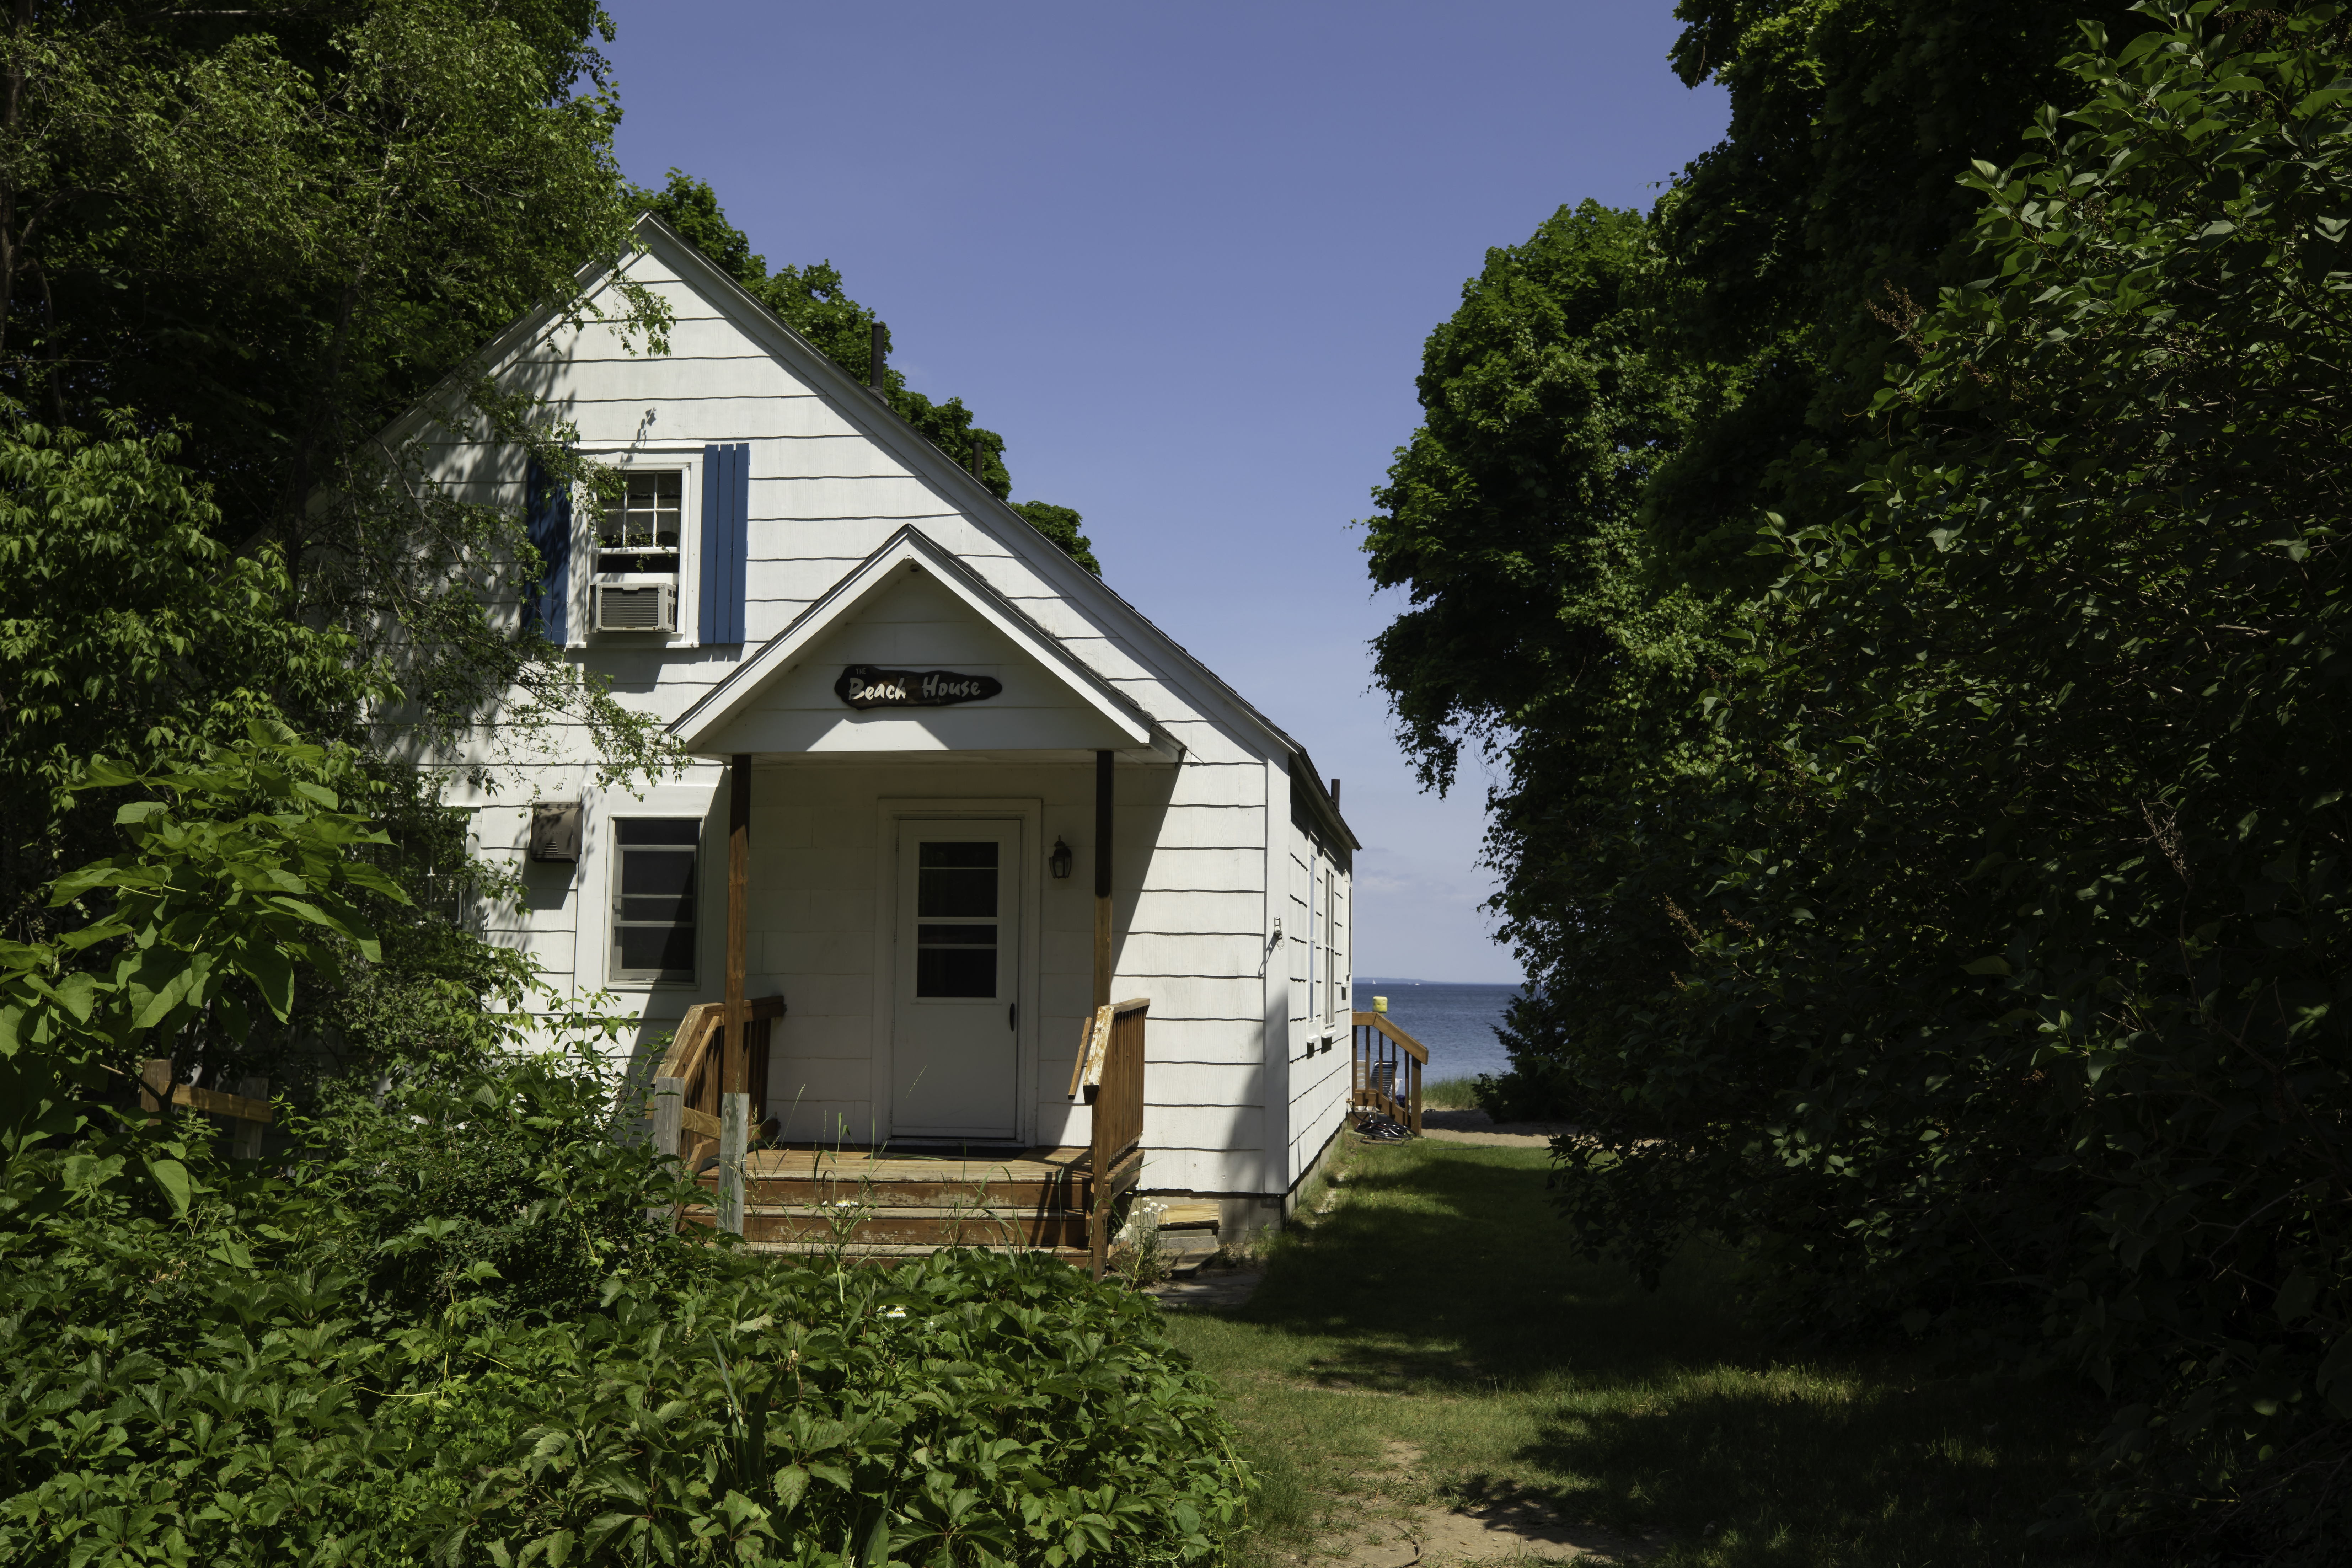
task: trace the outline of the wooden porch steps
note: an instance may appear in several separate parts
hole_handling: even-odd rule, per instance
[[[958,1246],[1045,1251],[1082,1268],[1091,1261],[1087,1208],[1092,1195],[1091,1151],[1083,1147],[1056,1147],[999,1154],[910,1155],[884,1151],[793,1148],[755,1151],[746,1158],[745,1242],[751,1251],[782,1257],[842,1257],[861,1261],[888,1261]],[[1213,1201],[1162,1199],[1161,1251],[1175,1273],[1189,1273],[1219,1252],[1221,1205]],[[685,1215],[690,1224],[711,1224],[711,1211],[703,1207]],[[700,1184],[715,1189],[716,1173],[705,1173]]]
[[[1089,1210],[1094,1186],[1091,1150],[1082,1147],[1037,1147],[1013,1152],[956,1155],[901,1154],[890,1151],[801,1148],[755,1151],[746,1157],[744,1237],[753,1250],[816,1256],[838,1251],[863,1258],[914,1256],[943,1247],[961,1246],[1050,1251],[1080,1262],[1090,1260]],[[689,1223],[710,1224],[709,1209],[688,1214]],[[702,1174],[701,1184],[715,1191],[716,1172]]]
[[[1160,1227],[1160,1253],[1174,1274],[1189,1274],[1217,1255],[1223,1244],[1220,1233],[1222,1205],[1213,1201],[1164,1199]]]

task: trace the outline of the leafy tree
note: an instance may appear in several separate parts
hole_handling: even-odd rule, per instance
[[[1654,1269],[1695,1229],[1746,1239],[1774,1310],[1813,1332],[1908,1331],[1969,1358],[2077,1368],[2119,1399],[2094,1505],[2112,1523],[2170,1528],[2193,1510],[2196,1552],[2327,1562],[2342,1544],[2352,1419],[2352,1232],[2345,1228],[2352,931],[2343,892],[2344,476],[2352,156],[2352,33],[2339,6],[2153,5],[2119,49],[2098,28],[2067,67],[2072,110],[2030,115],[2019,151],[1956,171],[1976,210],[1961,278],[1922,302],[1903,284],[1879,290],[1886,356],[1878,391],[1843,444],[1786,438],[1767,474],[1774,511],[1691,545],[1669,482],[1647,489],[1646,570],[1618,628],[1702,585],[1717,616],[1667,724],[1626,727],[1641,762],[1616,816],[1551,840],[1600,890],[1583,903],[1556,898],[1553,865],[1522,855],[1510,892],[1548,994],[1519,1011],[1519,1092],[1551,1093],[1582,1123],[1557,1190],[1578,1246]],[[1517,788],[1596,776],[1562,720],[1544,715],[1507,737]],[[1671,929],[1665,965],[1611,983],[1644,916]],[[1668,254],[1656,298],[1660,322],[1685,308]],[[1722,431],[1696,426],[1662,477]]]
[[[1080,531],[1084,519],[1076,510],[1037,500],[1011,503],[1013,510],[1021,514],[1030,524],[1087,571],[1099,577],[1102,570],[1091,549],[1091,542]]]
[[[176,458],[182,443],[172,435],[94,441],[77,433],[25,426],[0,443],[0,902],[12,935],[32,937],[37,892],[65,865],[81,864],[111,845],[110,802],[75,809],[84,764],[100,755],[136,770],[195,760],[208,746],[241,738],[248,722],[299,712],[350,723],[383,690],[383,676],[353,659],[351,638],[333,629],[310,626],[281,613],[290,589],[280,554],[271,546],[240,556],[223,544],[220,511]]]
[[[1376,666],[1425,785],[1450,788],[1465,742],[1504,750],[1510,771],[1490,798],[1492,852],[1511,869],[1505,907],[1525,946],[1580,939],[1580,963],[1551,975],[1541,996],[1522,1005],[1521,1031],[1532,1034],[1538,1006],[1571,1016],[1654,990],[1681,954],[1657,907],[1620,908],[1612,895],[1643,840],[1630,804],[1708,760],[1689,740],[1685,700],[1719,614],[1708,595],[1652,583],[1643,508],[1646,491],[1703,412],[1706,377],[1660,345],[1655,229],[1639,215],[1586,204],[1557,213],[1524,245],[1491,250],[1454,318],[1431,335],[1419,385],[1426,420],[1392,468],[1369,544],[1376,582],[1410,586],[1411,605],[1375,640]],[[1521,1052],[1527,1080],[1510,1091],[1528,1110],[1547,1110],[1538,1053]]]
[[[1426,784],[1450,788],[1465,742],[1497,763],[1488,852],[1503,877],[1504,931],[1540,984],[1514,1015],[1514,1075],[1496,1087],[1517,1112],[1559,1114],[1556,1062],[1573,1022],[1673,987],[1683,959],[1677,914],[1696,899],[1688,843],[1738,786],[1717,738],[1700,723],[1704,694],[1732,661],[1749,600],[1770,580],[1748,544],[1756,514],[1839,506],[1833,462],[1869,445],[1865,412],[1890,346],[1892,302],[1964,277],[1971,199],[1953,180],[1971,157],[2007,161],[2035,109],[2060,89],[2074,15],[2121,16],[2122,5],[2085,3],[2071,13],[2021,0],[1929,6],[1902,0],[1685,0],[1674,67],[1693,85],[1713,75],[1731,89],[1732,122],[1725,142],[1688,166],[1646,219],[1564,208],[1526,246],[1494,252],[1454,319],[1431,336],[1420,386],[1426,419],[1376,495],[1365,541],[1376,583],[1408,587],[1413,605],[1377,642],[1377,672]]]
[[[709,184],[672,168],[663,190],[637,192],[644,205],[842,368],[871,385],[873,331],[880,318],[847,296],[840,274],[828,261],[769,270],[765,258],[751,251],[747,235],[731,226]],[[961,466],[974,472],[999,499],[1009,499],[1012,488],[1002,436],[979,426],[959,397],[938,404],[907,387],[903,374],[887,365],[883,381],[890,407]],[[1076,511],[1036,500],[1013,506],[1060,549],[1097,576],[1101,570],[1086,538],[1079,534]],[[887,326],[883,330],[886,355],[889,341]]]
[[[116,811],[141,793],[120,781],[205,770],[221,747],[243,743],[253,731],[290,738],[295,721],[353,737],[394,687],[392,668],[361,655],[351,634],[288,615],[294,592],[274,545],[236,555],[220,542],[220,513],[197,480],[175,462],[180,442],[169,435],[95,439],[23,426],[0,441],[0,887],[9,937],[40,942],[69,914],[44,899],[58,872],[116,848]],[[520,994],[521,957],[481,941],[453,918],[464,900],[498,891],[488,868],[471,858],[461,818],[441,808],[435,776],[347,748],[317,754],[341,758],[312,783],[362,802],[383,833],[363,853],[402,893],[361,887],[351,895],[383,943],[375,960],[302,972],[314,998],[303,1019],[268,1022],[207,1014],[177,1052],[184,1067],[201,1062],[215,1084],[255,1072],[305,1093],[318,1075],[485,1045],[480,998]]]
[[[524,721],[552,710],[590,724],[625,768],[662,763],[656,735],[520,622],[501,584],[535,569],[520,516],[462,502],[423,483],[420,452],[385,449],[375,433],[438,386],[446,417],[521,445],[569,476],[563,429],[468,375],[468,357],[517,314],[543,302],[581,310],[574,279],[581,258],[625,246],[632,212],[610,152],[615,108],[592,41],[611,32],[600,8],[580,0],[431,0],[319,7],[289,0],[229,10],[125,1],[16,7],[0,53],[0,400],[12,416],[123,438],[168,435],[215,539],[247,554],[269,542],[283,568],[260,615],[344,633],[359,659],[395,679],[404,708],[284,684],[264,695],[307,733],[368,740],[356,726],[396,716],[399,733],[447,738],[503,703]],[[626,302],[629,328],[658,340],[658,305],[640,291]],[[184,689],[204,661],[175,671]]]

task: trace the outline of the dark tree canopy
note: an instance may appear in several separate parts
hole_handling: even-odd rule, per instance
[[[2351,468],[2352,26],[2337,5],[2084,7],[1828,0],[1810,5],[1686,5],[1677,68],[1731,87],[1733,130],[1645,216],[1566,208],[1525,245],[1494,252],[1424,356],[1423,426],[1392,468],[1368,534],[1373,575],[1412,599],[1376,647],[1406,747],[1442,787],[1469,742],[1501,763],[1489,837],[1506,925],[1535,983],[1510,1019],[1513,1072],[1485,1086],[1495,1110],[1573,1120],[1557,1191],[1573,1246],[1655,1272],[1694,1232],[1732,1236],[1757,1261],[1760,1306],[1795,1333],[1920,1336],[1967,1363],[2072,1368],[2116,1396],[2117,1421],[2083,1496],[2110,1525],[2198,1531],[2198,1551],[2324,1562],[2352,1506],[2352,910],[2346,902],[2344,477]]]

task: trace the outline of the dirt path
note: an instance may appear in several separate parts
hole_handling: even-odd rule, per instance
[[[1355,1517],[1319,1534],[1310,1561],[1349,1568],[1438,1568],[1442,1565],[1571,1562],[1595,1565],[1637,1563],[1664,1541],[1631,1539],[1562,1515],[1540,1496],[1515,1493],[1450,1508],[1415,1499],[1427,1496],[1421,1449],[1410,1443],[1389,1438],[1381,1443],[1384,1477],[1372,1499],[1360,1494],[1328,1500]]]
[[[1492,1146],[1545,1148],[1555,1134],[1575,1131],[1566,1124],[1527,1122],[1495,1123],[1484,1110],[1424,1110],[1423,1116],[1423,1135],[1433,1141]]]

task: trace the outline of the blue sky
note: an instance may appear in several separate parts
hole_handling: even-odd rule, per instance
[[[1355,521],[1419,416],[1413,384],[1424,336],[1452,311],[1488,247],[1520,242],[1557,206],[1585,199],[1646,208],[1664,180],[1721,136],[1728,112],[1720,89],[1685,89],[1664,59],[1678,28],[1666,0],[1552,0],[1552,4],[953,5],[927,0],[844,5],[611,1],[627,174],[653,185],[674,165],[706,180],[771,264],[830,259],[893,330],[894,364],[932,397],[959,396],[1005,439],[1015,495],[1077,508],[1113,585],[1310,749],[1366,847],[1357,863],[1359,973],[1462,981],[1518,978],[1482,906],[1494,883],[1479,862],[1485,778],[1474,768],[1447,800],[1419,792],[1370,678],[1368,643],[1402,603],[1370,588]]]

